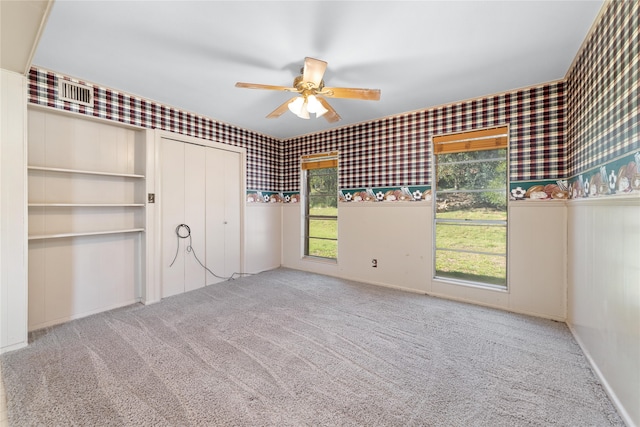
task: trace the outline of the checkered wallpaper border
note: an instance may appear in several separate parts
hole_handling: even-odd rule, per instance
[[[158,129],[246,148],[247,152],[247,187],[275,191],[279,189],[280,183],[279,167],[282,162],[282,154],[279,140],[204,117],[92,84],[67,77],[47,70],[32,68],[29,74],[29,88],[28,101],[33,104],[37,104],[151,129]],[[57,96],[58,79],[64,79],[89,86],[94,88],[94,106],[89,107],[59,100]]]
[[[510,128],[510,177],[512,181],[562,178],[565,174],[565,144],[564,140],[565,120],[565,85],[563,81],[531,88],[425,110],[314,134],[285,140],[283,146],[286,156],[282,172],[282,191],[297,191],[299,186],[299,160],[301,155],[339,150],[339,188],[411,186],[430,184],[431,174],[431,136],[508,124]]]
[[[608,3],[599,23],[590,36],[575,62],[567,77],[567,117],[568,121],[567,134],[567,177],[574,177],[626,154],[640,150],[640,111],[639,107],[640,89],[640,1],[613,1]]]

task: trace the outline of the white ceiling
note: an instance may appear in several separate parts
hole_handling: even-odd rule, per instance
[[[53,6],[32,64],[279,138],[285,138],[557,80],[564,77],[601,8],[604,1],[280,1],[79,1],[57,0]],[[290,86],[307,55],[329,62],[324,80],[328,86],[374,88],[381,89],[381,101],[328,99],[343,119],[331,125],[322,118],[303,120],[288,112],[276,119],[265,119],[266,115],[292,96],[286,92],[234,88],[236,81]]]

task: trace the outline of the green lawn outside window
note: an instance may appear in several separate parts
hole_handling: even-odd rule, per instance
[[[507,284],[507,164],[506,149],[445,153],[436,156],[436,175],[434,229],[434,253],[435,277],[506,288]]]
[[[305,256],[318,257],[332,259],[337,259],[338,253],[338,243],[337,172],[337,167],[306,170],[306,194],[305,217]]]

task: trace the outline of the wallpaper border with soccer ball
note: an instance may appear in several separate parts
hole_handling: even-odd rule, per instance
[[[628,155],[589,170],[567,180],[523,182],[512,183],[510,187],[510,200],[521,200],[525,199],[538,200],[561,199],[577,199],[619,195],[640,194],[640,150],[634,154]]]
[[[338,201],[342,203],[349,202],[357,203],[360,202],[422,202],[431,200],[431,191],[430,186],[405,186],[401,187],[379,187],[359,188],[339,190],[338,195]],[[300,193],[295,191],[283,192],[271,192],[252,190],[247,191],[247,203],[289,203],[294,204],[300,202]]]
[[[640,150],[634,154],[625,156],[587,171],[569,179],[553,180],[522,181],[510,183],[509,201],[530,200],[561,200],[589,198],[618,195],[640,194]],[[430,202],[432,198],[431,186],[404,186],[402,187],[378,187],[346,189],[339,191],[338,200],[343,203],[376,202]],[[269,192],[249,191],[247,197],[249,203],[297,203],[301,200],[299,192]]]
[[[524,200],[561,200],[591,198],[618,195],[640,194],[640,150],[634,154],[625,156],[585,172],[567,180],[546,180],[514,182],[510,184],[509,200],[513,201]],[[338,191],[338,200],[343,203],[378,202],[430,202],[432,198],[431,186],[404,186],[402,187],[378,187],[346,189]],[[300,203],[300,192],[273,192],[249,190],[247,196],[247,203]]]

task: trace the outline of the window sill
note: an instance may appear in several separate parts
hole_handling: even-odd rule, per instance
[[[432,201],[419,201],[415,202],[401,201],[392,201],[386,202],[338,202],[338,208],[362,208],[369,207],[384,208],[397,207],[418,208],[420,207],[432,209]]]
[[[319,257],[309,256],[303,256],[302,259],[304,261],[308,261],[321,264],[337,265],[338,263],[337,259],[332,259]]]
[[[495,291],[505,293],[510,293],[507,286],[494,285],[478,283],[452,279],[440,277],[434,277],[431,279],[435,282],[446,285],[450,285],[461,286],[479,289],[491,291]]]

